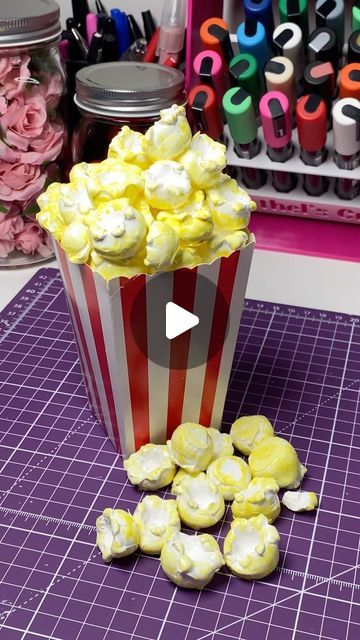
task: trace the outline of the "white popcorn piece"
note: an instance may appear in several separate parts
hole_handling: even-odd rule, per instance
[[[152,555],[159,555],[164,544],[176,531],[180,531],[181,524],[175,500],[164,500],[155,495],[147,495],[137,506],[134,513],[134,519],[137,525],[139,533],[139,545],[141,550],[145,553]]]
[[[127,556],[133,553],[137,550],[139,543],[139,533],[133,516],[129,513],[120,509],[116,509],[106,508],[96,521],[97,536],[96,543],[102,554],[103,562],[110,562],[115,558],[119,558]]]
[[[286,491],[283,495],[282,499],[282,503],[290,510],[295,512],[310,511],[315,509],[318,505],[318,500],[317,496],[314,492],[298,491]]]
[[[161,565],[163,570],[169,579],[180,587],[192,589],[203,589],[212,579],[215,573],[219,571],[224,564],[224,560],[219,548],[218,544],[212,536],[208,534],[188,535],[181,532],[177,532],[164,545],[161,554]]]
[[[149,444],[143,446],[136,452],[130,455],[128,459],[124,461],[124,467],[127,472],[129,480],[133,485],[137,485],[140,490],[156,491],[171,483],[176,473],[176,466],[171,460],[169,451],[166,445]]]

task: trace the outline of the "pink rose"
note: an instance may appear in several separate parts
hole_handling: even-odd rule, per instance
[[[40,136],[31,141],[27,151],[22,151],[10,148],[4,141],[0,140],[0,158],[10,163],[25,163],[40,165],[46,162],[50,162],[57,159],[61,151],[63,145],[65,134],[63,126],[59,123],[53,123],[47,122]]]
[[[27,81],[30,76],[30,72],[28,66],[30,59],[29,55],[18,55],[14,54],[13,56],[5,57],[0,57],[0,96],[4,96],[9,100],[22,92],[23,86]]]
[[[48,109],[55,109],[64,91],[64,86],[65,80],[59,71],[54,73],[43,73],[41,82],[38,86],[33,86],[30,90],[31,95],[41,94],[39,95],[44,98]]]
[[[21,233],[24,227],[24,222],[22,217],[16,215],[12,215],[0,213],[0,258],[6,258],[9,253],[14,250],[15,246],[15,235]]]
[[[34,139],[42,135],[43,130],[47,120],[46,104],[44,99],[41,95],[31,96],[17,95],[10,103],[5,113],[0,116],[0,125],[5,134],[7,143],[22,151],[27,151],[30,143]]]
[[[17,162],[12,164],[6,161],[0,160],[0,201],[9,202],[18,201],[22,202],[29,201],[40,193],[43,188],[45,183],[46,175],[39,166],[24,164]]]
[[[15,237],[15,247],[20,251],[26,254],[32,254],[37,251],[44,257],[51,257],[52,253],[50,241],[47,235],[39,226],[36,221],[30,220],[25,222],[23,229]]]

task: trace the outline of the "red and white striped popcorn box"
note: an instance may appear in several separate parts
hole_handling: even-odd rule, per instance
[[[254,246],[253,237],[245,248],[231,255],[191,269],[183,268],[165,274],[141,275],[131,278],[114,278],[107,282],[88,266],[71,263],[57,242],[55,247],[66,293],[86,389],[91,409],[119,453],[127,456],[148,442],[164,444],[178,424],[189,421],[220,429]],[[206,362],[187,368],[196,347],[193,330],[187,331],[173,340],[164,339],[168,366],[160,366],[148,357],[146,351],[159,332],[160,315],[165,312],[158,304],[166,299],[205,319],[201,324],[202,337],[210,355]],[[139,347],[134,335],[131,314],[135,299],[137,306],[137,331],[143,332],[145,349]],[[199,284],[199,274],[215,285],[205,297]],[[222,346],[214,351],[212,347],[215,341]],[[225,300],[226,310],[220,302]]]

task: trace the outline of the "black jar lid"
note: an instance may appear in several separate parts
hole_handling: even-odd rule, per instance
[[[0,47],[6,48],[45,43],[55,40],[61,35],[60,15],[60,9],[58,4],[53,0],[2,0],[0,3]]]
[[[105,116],[133,118],[142,118],[158,115],[161,109],[167,108],[174,104],[184,105],[186,101],[183,73],[179,70],[157,64],[136,62],[113,62],[84,67],[76,75],[76,92],[74,100],[79,109],[86,112]]]

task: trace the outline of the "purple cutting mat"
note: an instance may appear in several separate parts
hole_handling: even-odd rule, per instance
[[[360,380],[360,319],[342,315],[250,301],[245,306],[225,417],[226,427],[240,414],[264,412],[274,423],[277,432],[291,440],[309,471],[303,488],[316,491],[320,495],[321,509],[309,514],[293,514],[285,509],[277,524],[281,534],[281,560],[277,571],[267,580],[246,583],[223,570],[202,593],[178,589],[163,576],[158,559],[137,555],[108,566],[103,563],[95,546],[95,518],[106,506],[134,509],[141,496],[127,481],[121,462],[88,409],[59,272],[53,269],[42,269],[0,316],[0,422],[2,463],[0,505],[1,543],[0,640],[40,639],[65,640],[305,640],[360,640],[359,506],[360,500],[360,435],[358,411]],[[230,514],[213,532],[221,541],[228,530]]]

